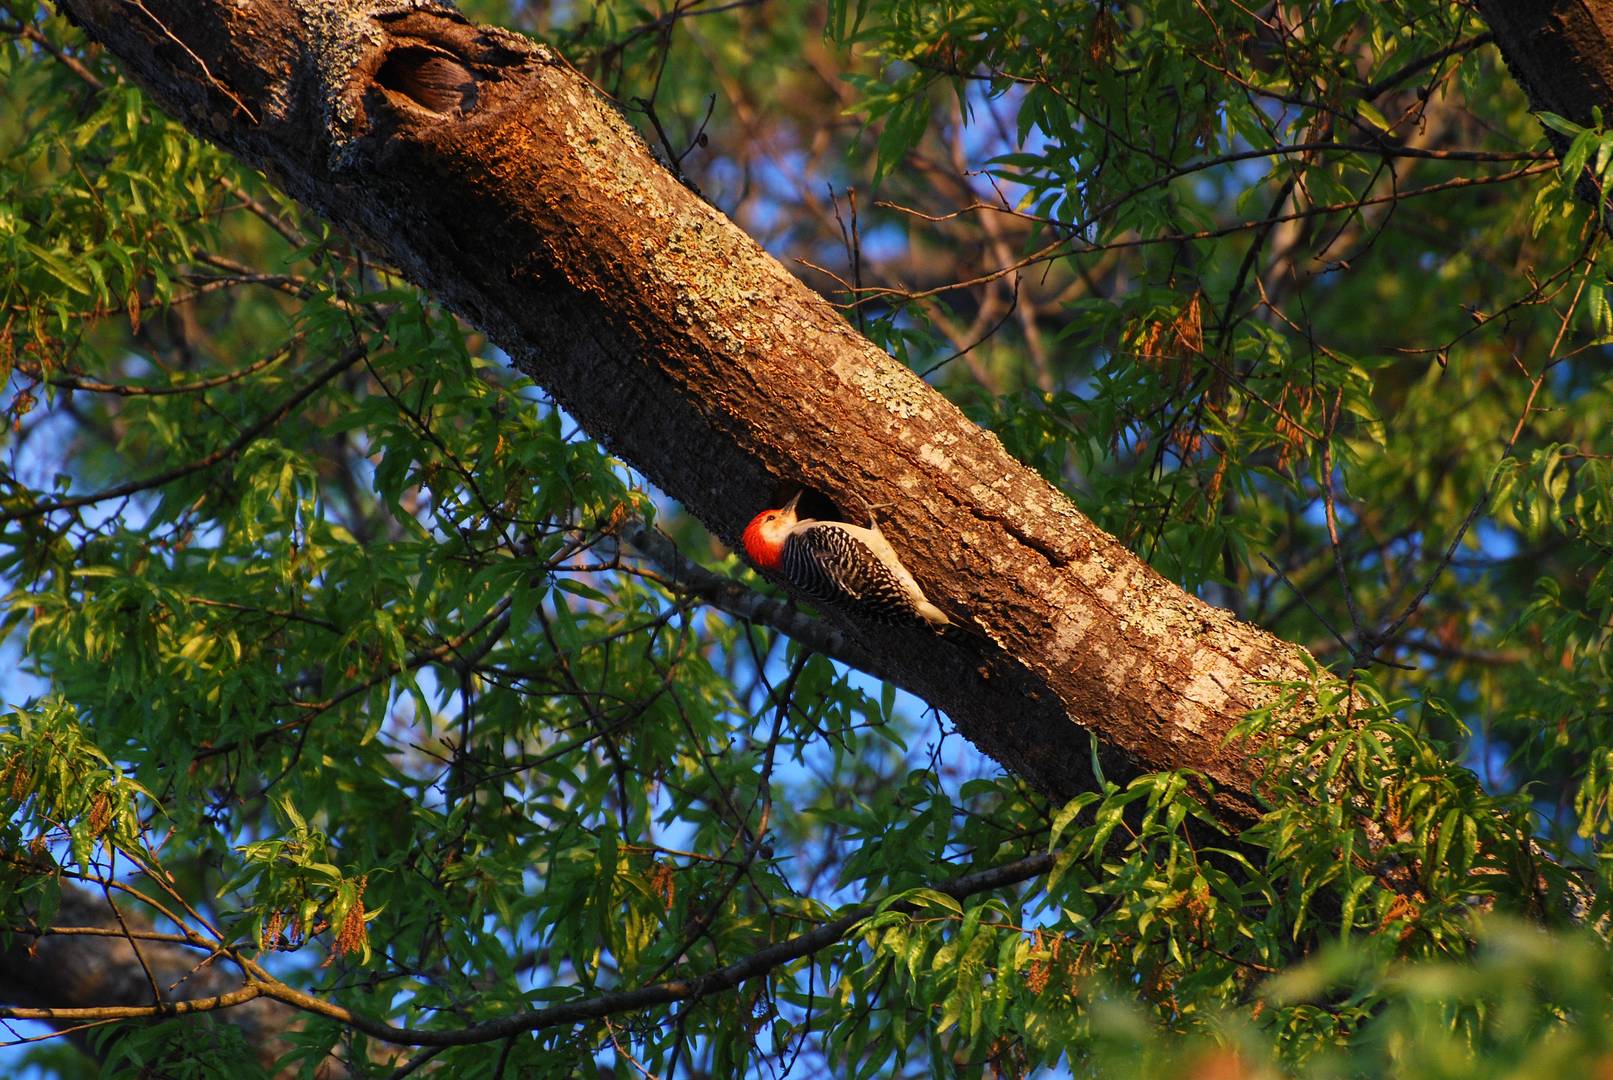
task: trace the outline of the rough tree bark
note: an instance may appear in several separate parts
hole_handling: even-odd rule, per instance
[[[919,379],[868,342],[729,221],[666,172],[626,122],[558,55],[520,36],[476,25],[427,0],[57,0],[60,7],[110,49],[164,110],[253,165],[485,331],[595,435],[730,543],[756,509],[801,485],[850,510],[884,503],[883,526],[929,594],[984,634],[979,643],[943,644],[921,632],[865,634],[846,624],[881,672],[949,714],[977,747],[1057,798],[1087,785],[1088,730],[1097,734],[1119,768],[1196,768],[1216,782],[1219,812],[1233,822],[1253,811],[1253,772],[1244,750],[1223,740],[1231,724],[1270,695],[1264,681],[1306,677],[1304,651],[1183,592],[1143,564]],[[1589,109],[1554,103],[1559,95],[1608,102],[1613,53],[1600,33],[1547,37],[1548,12],[1522,25],[1510,5],[1481,0],[1514,69],[1542,106],[1588,121]]]
[[[1582,125],[1591,125],[1596,106],[1606,114],[1613,99],[1613,5],[1603,0],[1552,0],[1530,3],[1510,3],[1505,0],[1478,0],[1478,8],[1491,28],[1511,74],[1523,88],[1534,110],[1553,112]],[[1548,137],[1561,138],[1547,128]]]

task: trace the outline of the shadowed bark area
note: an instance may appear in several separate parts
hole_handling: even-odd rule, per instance
[[[1585,126],[1593,123],[1593,109],[1600,106],[1605,112],[1613,98],[1613,84],[1613,6],[1603,2],[1584,3],[1567,0],[1525,4],[1507,3],[1500,0],[1479,0],[1478,7],[1491,27],[1508,68],[1521,85],[1536,111],[1551,111]],[[1548,137],[1559,137],[1547,128]]]
[[[1598,107],[1607,115],[1613,106],[1613,6],[1605,2],[1574,2],[1568,0],[1534,3],[1508,3],[1503,0],[1479,0],[1477,7],[1491,28],[1508,69],[1523,89],[1534,112],[1552,112],[1585,127],[1593,126]],[[1587,203],[1597,204],[1599,184],[1588,167],[1576,184],[1576,194]],[[1568,148],[1569,138],[1548,126],[1542,129],[1560,156]],[[1603,226],[1609,227],[1604,198]]]

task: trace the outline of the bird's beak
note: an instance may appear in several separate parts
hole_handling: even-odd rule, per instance
[[[782,508],[782,512],[788,515],[795,516],[797,504],[804,493],[804,488],[795,494]]]

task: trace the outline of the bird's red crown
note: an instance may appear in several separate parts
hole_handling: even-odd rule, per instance
[[[783,541],[776,524],[781,518],[781,511],[774,509],[759,513],[745,529],[742,537],[744,550],[752,562],[763,569],[772,570],[777,568],[782,557]]]

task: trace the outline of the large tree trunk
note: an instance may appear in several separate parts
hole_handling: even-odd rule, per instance
[[[1059,799],[1089,784],[1087,729],[1096,732],[1119,768],[1193,768],[1214,779],[1229,820],[1251,812],[1251,771],[1241,749],[1223,742],[1229,725],[1272,693],[1263,681],[1305,678],[1304,652],[1185,593],[1151,570],[926,384],[855,332],[835,309],[663,168],[614,108],[550,49],[431,4],[311,0],[147,0],[138,18],[122,0],[66,0],[62,6],[111,49],[166,110],[243,157],[484,330],[597,437],[732,544],[751,515],[799,485],[819,491],[852,516],[881,503],[883,527],[929,594],[983,634],[960,646],[920,631],[860,635],[882,672],[948,714],[980,749]]]

